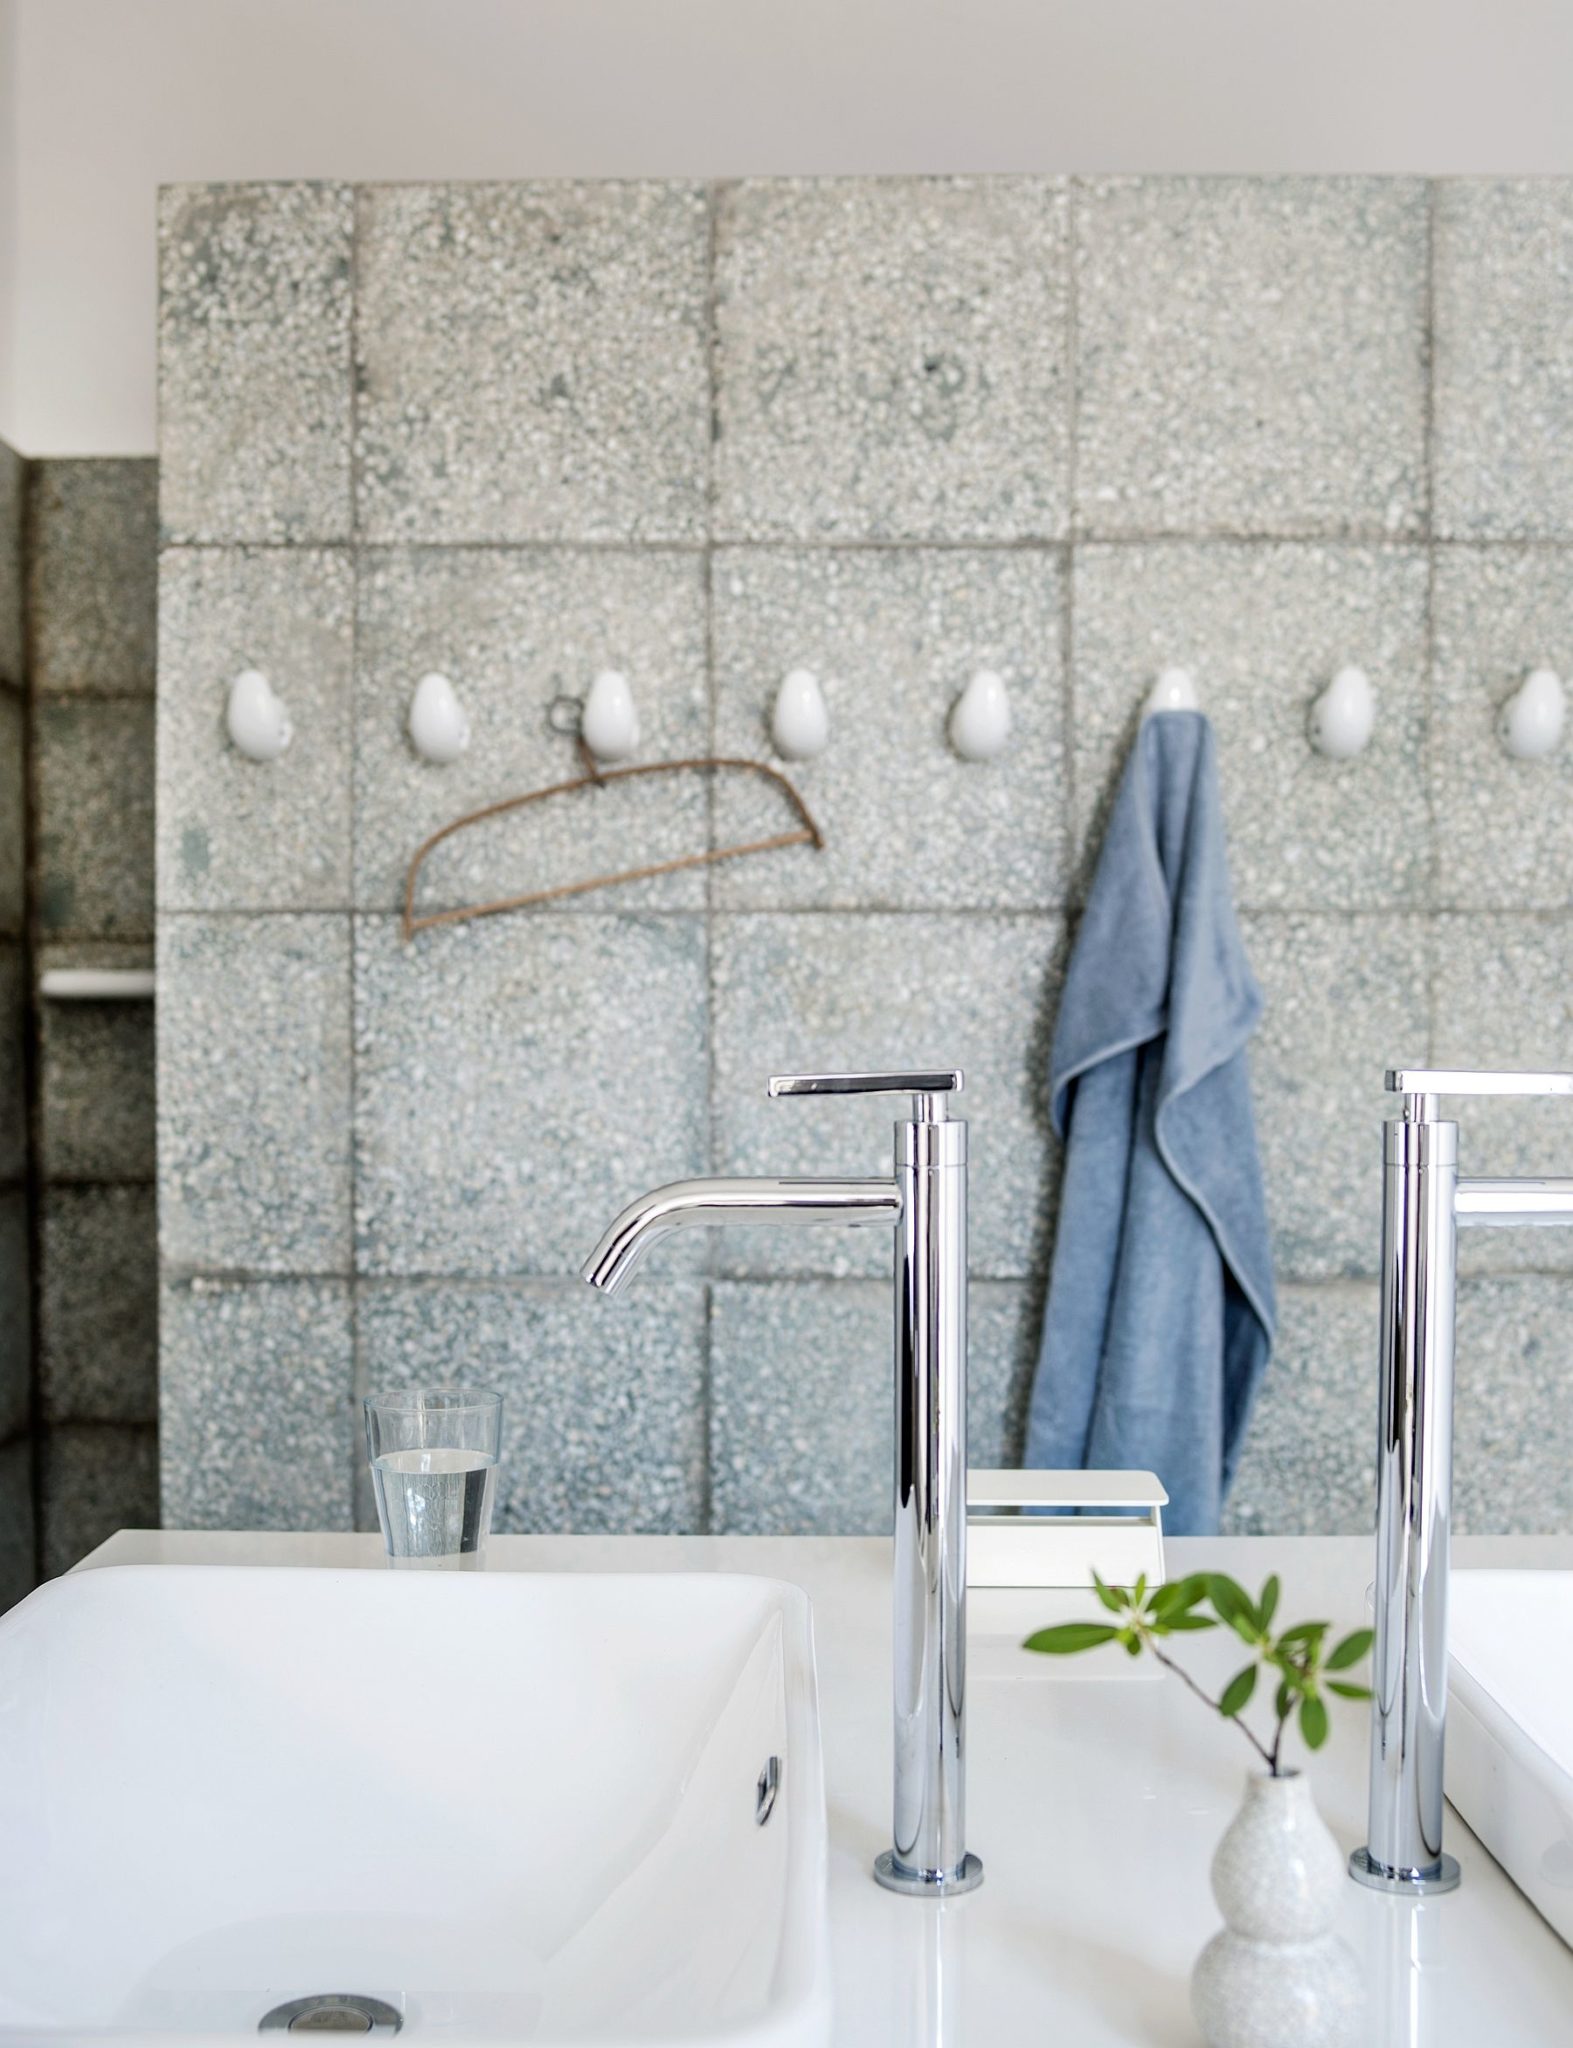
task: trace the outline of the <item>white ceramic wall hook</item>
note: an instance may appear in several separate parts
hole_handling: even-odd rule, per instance
[[[247,668],[233,678],[228,693],[226,721],[230,741],[241,754],[260,763],[277,760],[289,746],[292,736],[292,726],[285,706],[262,671]]]
[[[437,765],[451,764],[461,756],[470,743],[471,731],[468,717],[450,680],[440,672],[429,672],[420,678],[411,701],[408,722],[409,736],[416,751],[424,760]]]
[[[627,676],[615,670],[602,670],[593,680],[583,706],[580,733],[585,744],[596,758],[603,761],[619,761],[632,757],[639,743],[640,727],[637,710]]]
[[[1367,674],[1355,665],[1342,667],[1312,705],[1309,718],[1310,737],[1315,749],[1330,759],[1341,760],[1357,757],[1368,745],[1375,727],[1375,694]]]
[[[1002,676],[991,670],[978,670],[952,706],[949,722],[949,737],[954,750],[965,760],[979,762],[995,758],[1005,750],[1011,732],[1011,710],[1009,692]]]
[[[778,687],[772,709],[771,734],[775,750],[782,759],[797,761],[811,759],[825,750],[829,735],[828,708],[820,685],[813,672],[800,668],[786,674]]]
[[[1560,743],[1565,722],[1566,702],[1564,685],[1556,672],[1543,666],[1532,671],[1501,710],[1498,728],[1501,741],[1508,754],[1525,759],[1543,758],[1555,752]]]
[[[1144,716],[1163,711],[1197,711],[1202,707],[1193,674],[1187,669],[1171,665],[1162,670],[1148,694],[1143,711]]]

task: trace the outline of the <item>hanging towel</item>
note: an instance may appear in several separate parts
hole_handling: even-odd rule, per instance
[[[1066,1157],[1049,1295],[1028,1420],[1027,1464],[1040,1468],[1150,1468],[1169,1490],[1166,1527],[1174,1534],[1215,1533],[1257,1386],[1271,1351],[1275,1317],[1271,1256],[1244,1048],[1263,1011],[1233,912],[1211,724],[1201,712],[1160,712],[1145,718],[1125,769],[1067,974],[1051,1055],[1051,1109]]]

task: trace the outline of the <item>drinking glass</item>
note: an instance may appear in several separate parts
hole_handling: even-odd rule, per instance
[[[368,1448],[379,1517],[391,1566],[405,1569],[481,1569],[491,1519],[500,1446],[502,1398],[498,1392],[463,1388],[403,1390],[369,1395],[364,1402]]]

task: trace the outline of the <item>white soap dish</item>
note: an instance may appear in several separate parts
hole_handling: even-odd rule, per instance
[[[971,1470],[968,1474],[967,1581],[969,1588],[1090,1588],[1094,1571],[1111,1585],[1130,1586],[1144,1573],[1149,1588],[1165,1581],[1161,1510],[1169,1498],[1157,1475],[1146,1471]],[[1047,1515],[1029,1512],[1047,1508],[1074,1509],[1078,1512]]]

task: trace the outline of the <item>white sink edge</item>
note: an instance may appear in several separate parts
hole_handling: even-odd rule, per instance
[[[1467,1641],[1458,1642],[1457,1624],[1448,1668],[1449,1719],[1444,1777],[1447,1798],[1526,1901],[1565,1944],[1573,1948],[1573,1769],[1562,1763],[1518,1719],[1506,1696],[1512,1692],[1512,1677],[1499,1672],[1484,1677],[1475,1662],[1492,1663],[1491,1652]],[[1546,1573],[1476,1572],[1455,1574],[1455,1586],[1489,1578],[1496,1592],[1524,1593],[1544,1602]],[[1573,1584],[1573,1574],[1554,1575]]]
[[[827,1909],[829,1833],[813,1607],[805,1587],[785,1577],[745,1571],[678,1570],[656,1574],[661,1580],[711,1588],[728,1583],[762,1594],[781,1611],[797,1640],[798,1653],[785,1659],[782,1689],[787,1754],[796,1783],[788,1791],[795,1823],[791,1836],[791,1861],[809,1877],[803,1888],[788,1887],[795,1909],[783,1918],[778,1972],[785,1979],[798,1978],[790,2005],[753,2023],[683,2034],[683,2041],[723,2040],[740,2048],[795,2048],[807,2039],[829,2043],[832,2023],[832,1966]],[[199,1572],[206,1581],[299,1583],[302,1568],[295,1564],[202,1564],[150,1562],[118,1566],[117,1577],[165,1581]],[[0,2030],[2,2048],[60,2048],[78,2036],[73,2030],[24,2024]],[[35,1589],[6,1615],[8,1625],[41,1602],[69,1599],[94,1575],[66,1574]],[[459,1575],[377,1573],[392,1583],[421,1581],[471,1586],[488,1580],[518,1586],[520,1573],[484,1572]],[[168,2031],[135,2026],[94,2033],[92,2038],[133,2048],[172,2048]],[[180,2031],[180,2048],[234,2048],[238,2035],[228,2031]],[[649,1591],[653,1575],[638,1570],[593,1573],[603,1587],[624,1584],[632,1591]],[[368,1573],[359,1566],[320,1565],[310,1575],[318,1581],[364,1583]],[[480,2048],[480,2037],[444,2029],[442,2038],[457,2048]],[[567,1582],[580,1575],[546,1570],[522,1576]],[[625,2048],[621,2036],[598,2036],[598,2048]],[[652,2048],[642,2035],[626,2048]]]

